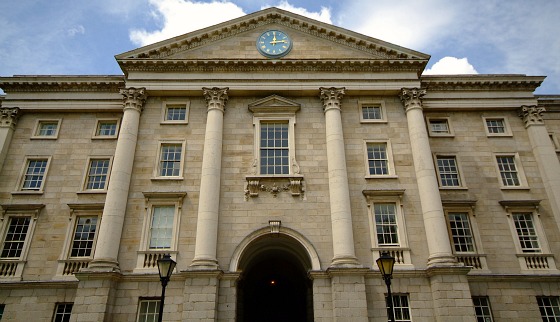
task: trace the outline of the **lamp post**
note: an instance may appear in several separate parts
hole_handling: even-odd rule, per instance
[[[390,256],[388,252],[382,252],[381,256],[376,261],[384,280],[387,287],[388,297],[387,295],[387,300],[389,307],[389,318],[391,322],[395,322],[394,317],[393,308],[393,304],[390,285],[391,285],[391,281],[395,262],[395,257]]]
[[[165,296],[165,290],[168,283],[170,279],[172,273],[177,263],[171,258],[170,254],[165,254],[162,258],[157,261],[160,279],[162,286],[162,292],[159,310],[158,321],[160,322],[162,321]]]

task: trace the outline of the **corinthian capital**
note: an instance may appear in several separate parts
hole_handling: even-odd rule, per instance
[[[207,107],[208,111],[215,109],[219,110],[223,112],[225,110],[225,106],[227,102],[228,98],[227,91],[228,93],[229,88],[221,88],[215,87],[211,88],[207,88],[203,88],[203,94],[205,98],[207,103]]]
[[[417,108],[422,109],[422,98],[426,93],[426,89],[412,88],[401,88],[400,98],[405,107],[405,111],[408,112],[409,110]]]
[[[123,95],[123,104],[124,110],[130,109],[134,109],[140,112],[142,112],[147,97],[145,88],[135,88],[132,87],[120,89],[120,94]]]
[[[18,107],[14,107],[10,108],[6,107],[1,107],[0,105],[0,127],[6,127],[14,129],[20,114],[19,115],[20,110]]]
[[[345,88],[336,88],[334,87],[328,88],[320,87],[320,98],[323,103],[324,112],[330,109],[339,109],[340,111],[341,105],[341,100],[345,93]]]
[[[523,105],[518,115],[524,122],[526,127],[533,125],[540,125],[544,124],[543,118],[542,115],[545,111],[545,108],[536,106],[537,105],[527,106]]]

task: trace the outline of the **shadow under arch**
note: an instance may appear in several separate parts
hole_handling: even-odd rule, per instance
[[[240,322],[255,321],[266,321],[270,322],[283,321],[302,322],[313,321],[313,293],[312,282],[308,275],[309,270],[320,270],[320,263],[316,252],[307,239],[296,231],[283,227],[277,232],[272,232],[268,227],[257,230],[243,240],[237,248],[230,264],[230,271],[241,272],[237,287],[236,320]]]

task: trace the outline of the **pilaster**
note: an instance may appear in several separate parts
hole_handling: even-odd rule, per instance
[[[333,314],[332,321],[350,321],[354,322],[363,321],[368,321],[368,305],[366,297],[365,276],[369,269],[363,268],[355,268],[351,269],[347,268],[328,268],[327,273],[331,279],[331,287]]]
[[[207,103],[208,112],[205,136],[202,166],[196,239],[195,251],[195,255],[191,265],[192,269],[218,269],[218,263],[216,257],[219,214],[220,187],[221,165],[222,160],[223,116],[228,98],[228,88],[215,88],[203,88],[203,93]]]
[[[427,270],[427,274],[429,278],[434,308],[434,315],[435,321],[462,321],[467,322],[476,321],[475,312],[472,300],[472,295],[467,277],[467,273],[470,271],[470,267],[457,267],[435,267]]]
[[[17,121],[20,115],[20,110],[18,107],[14,107],[10,108],[1,106],[1,100],[0,103],[0,171],[2,170],[3,164],[8,153],[9,146],[11,142]]]
[[[453,256],[449,240],[446,221],[441,200],[436,173],[432,158],[432,155],[422,109],[422,98],[426,93],[425,89],[411,88],[402,88],[400,96],[401,100],[405,108],[408,126],[413,159],[421,205],[429,252],[428,267],[442,265],[456,265],[457,263]]]
[[[323,104],[325,115],[329,186],[333,248],[334,255],[331,266],[356,267],[360,266],[359,262],[355,255],[352,222],[347,169],[345,157],[345,147],[342,128],[341,111],[341,100],[345,93],[345,88],[326,88],[320,87],[320,98]]]
[[[119,90],[123,97],[123,116],[113,162],[103,214],[93,260],[87,270],[100,271],[119,271],[118,262],[118,254],[128,199],[128,195],[136,147],[140,116],[146,99],[146,93],[144,88],[128,88]]]
[[[524,122],[532,149],[533,154],[536,160],[546,193],[550,203],[554,217],[559,229],[560,229],[560,164],[554,147],[551,141],[542,116],[545,111],[545,107],[533,106],[522,106],[519,112],[519,116]]]
[[[121,276],[119,273],[75,273],[79,281],[70,319],[71,322],[86,322],[109,321],[113,321],[112,314],[117,288],[117,284]]]
[[[224,272],[217,270],[208,270],[206,271],[191,271],[185,272],[186,276],[184,291],[183,312],[182,321],[217,321],[218,317],[218,298],[220,282],[220,278]]]

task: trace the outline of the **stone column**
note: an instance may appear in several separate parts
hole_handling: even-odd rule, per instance
[[[431,150],[429,142],[422,109],[422,98],[427,92],[423,89],[414,88],[410,89],[402,88],[400,98],[404,105],[406,113],[408,125],[411,147],[420,199],[429,252],[428,267],[444,265],[456,265],[457,263],[452,253],[448,233],[446,221],[441,200],[435,168],[433,163]]]
[[[204,149],[202,166],[198,213],[195,253],[191,266],[194,269],[218,269],[218,263],[216,258],[217,250],[217,242],[219,211],[220,189],[220,182],[222,155],[223,121],[223,116],[226,103],[228,99],[228,88],[215,88],[203,88],[203,93],[207,102],[208,111],[204,145]]]
[[[128,198],[128,194],[136,147],[140,116],[146,99],[145,88],[128,88],[119,90],[123,97],[124,112],[121,125],[113,162],[103,214],[93,260],[90,264],[88,270],[99,271],[119,271],[117,260]]]
[[[0,103],[0,171],[1,171],[6,157],[8,153],[8,149],[14,132],[17,121],[20,115],[20,109],[17,107],[7,108],[9,107],[1,107],[1,100]]]
[[[534,156],[536,160],[546,193],[549,200],[556,223],[560,227],[560,164],[554,147],[551,141],[543,120],[542,115],[545,111],[544,107],[532,106],[522,106],[519,115],[525,123]]]
[[[320,88],[320,97],[322,101],[324,109],[326,126],[326,137],[328,168],[331,217],[333,244],[333,251],[334,255],[331,266],[339,266],[358,267],[360,265],[355,255],[349,189],[345,156],[345,146],[343,136],[341,113],[341,100],[345,92],[344,88]]]

